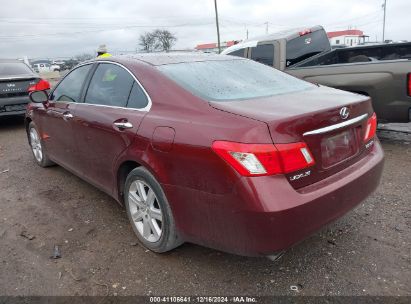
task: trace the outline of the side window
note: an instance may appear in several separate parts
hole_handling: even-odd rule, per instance
[[[259,45],[256,47],[251,48],[251,59],[258,62],[265,64],[269,66],[273,66],[274,64],[274,45],[272,44],[262,44],[264,45]]]
[[[241,57],[245,57],[245,49],[243,48],[238,50],[237,50],[230,53],[228,55],[236,56]]]
[[[68,74],[57,87],[54,91],[51,97],[51,100],[58,101],[75,102],[79,102],[82,87],[90,69],[92,65],[88,64],[89,65],[84,65],[77,68]]]
[[[129,108],[133,108],[140,109],[146,107],[148,103],[148,99],[145,93],[138,83],[134,81],[133,86],[128,100],[127,107]]]
[[[128,71],[118,65],[106,63],[99,64],[91,80],[85,99],[85,103],[112,106],[125,107],[127,103],[134,80]]]

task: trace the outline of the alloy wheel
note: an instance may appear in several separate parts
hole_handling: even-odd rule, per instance
[[[131,183],[128,194],[128,201],[130,213],[132,221],[140,235],[147,241],[152,243],[156,242],[162,237],[163,217],[161,207],[155,194],[151,187],[141,180],[136,180]]]
[[[39,163],[42,161],[43,157],[43,153],[42,149],[41,142],[39,135],[35,128],[31,128],[30,131],[30,142],[33,153],[36,159]]]

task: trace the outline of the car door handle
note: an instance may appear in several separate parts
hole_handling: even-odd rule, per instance
[[[66,113],[68,112],[64,113],[63,114],[63,119],[66,120],[72,119],[74,116],[70,113]]]
[[[114,124],[117,128],[122,129],[126,129],[133,128],[133,125],[129,122],[114,122]]]

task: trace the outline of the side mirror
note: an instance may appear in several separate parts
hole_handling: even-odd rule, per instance
[[[47,103],[49,99],[49,97],[46,91],[34,91],[29,94],[29,96],[30,100],[34,103]]]

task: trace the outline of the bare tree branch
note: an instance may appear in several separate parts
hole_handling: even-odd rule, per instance
[[[139,45],[143,51],[147,52],[160,51],[169,51],[175,43],[177,39],[174,34],[166,30],[155,29],[157,30],[140,35],[139,40]]]

